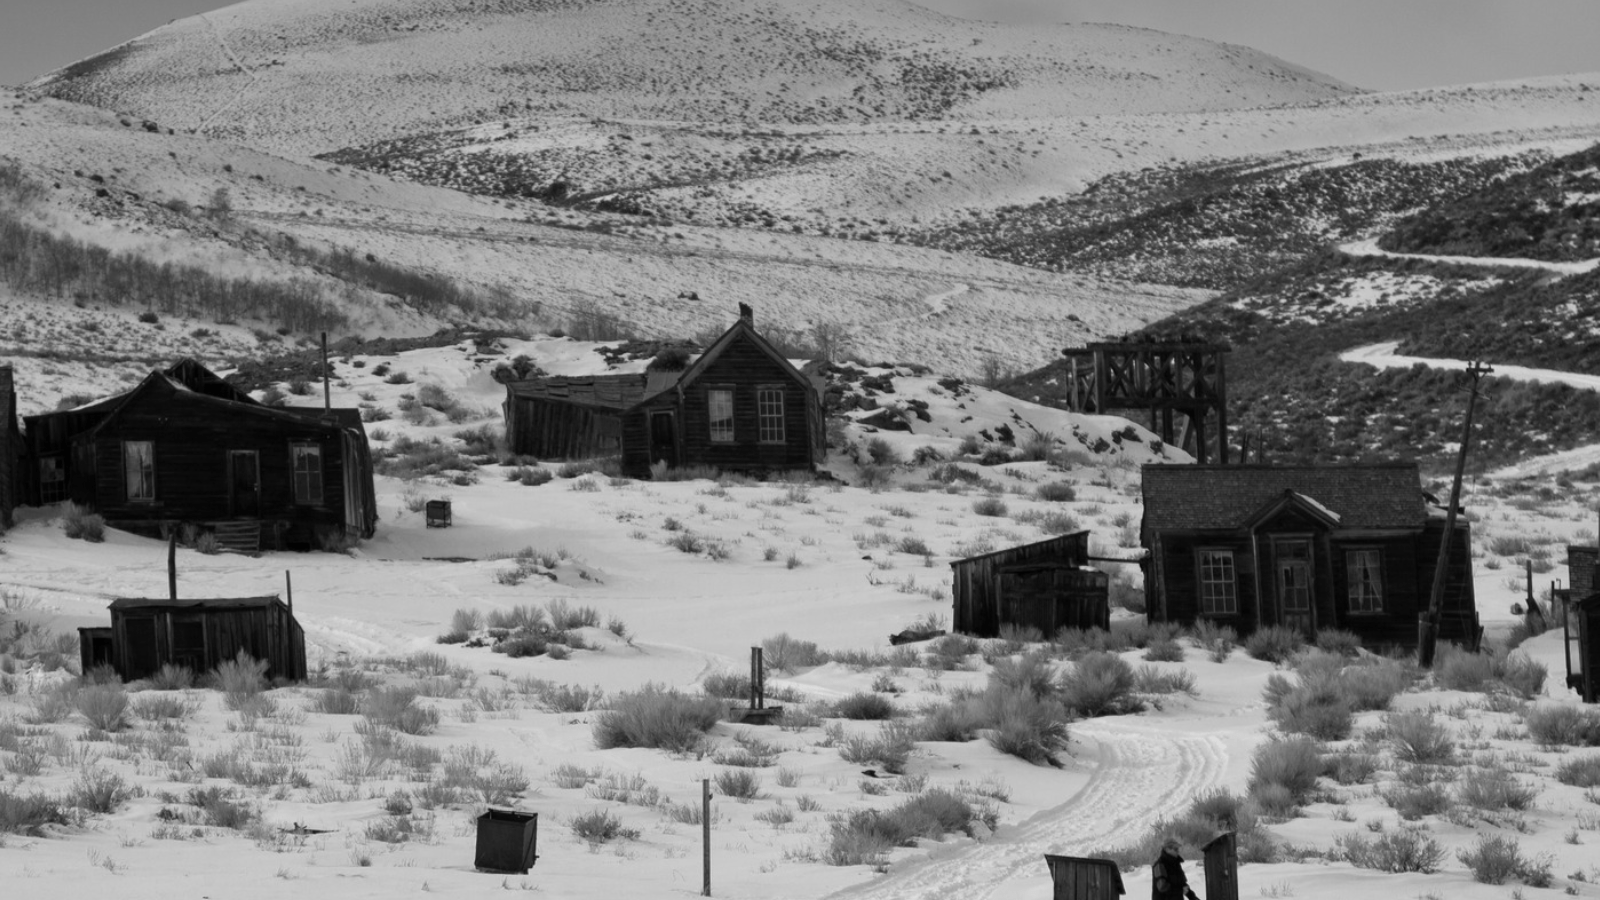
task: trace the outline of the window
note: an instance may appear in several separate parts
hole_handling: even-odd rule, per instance
[[[707,394],[710,425],[710,439],[714,442],[734,442],[734,414],[733,391],[729,389],[710,389]]]
[[[58,456],[46,456],[39,459],[40,499],[41,504],[50,504],[67,499],[67,484],[63,458]]]
[[[323,503],[323,479],[321,446],[313,444],[293,444],[291,447],[294,499],[295,504],[317,505]]]
[[[782,387],[763,387],[758,390],[758,406],[759,440],[763,443],[782,443],[785,439],[784,408],[784,393]]]
[[[1377,613],[1383,611],[1381,576],[1381,555],[1378,549],[1348,550],[1346,554],[1348,579],[1349,611],[1353,613]]]
[[[1237,613],[1237,598],[1234,560],[1232,551],[1212,550],[1201,550],[1199,554],[1200,614],[1205,615],[1229,615]]]
[[[153,441],[125,441],[123,445],[125,475],[126,497],[129,501],[149,502],[154,500],[154,470]]]

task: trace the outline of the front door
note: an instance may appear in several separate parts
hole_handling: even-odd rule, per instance
[[[1310,550],[1310,542],[1305,540],[1287,540],[1276,543],[1278,593],[1280,602],[1281,624],[1309,635],[1313,630],[1312,612],[1312,570]]]
[[[255,517],[259,515],[260,506],[259,465],[256,451],[233,450],[229,452],[230,486],[230,509],[235,517]]]
[[[676,468],[679,464],[678,458],[674,414],[670,412],[655,412],[650,414],[649,424],[650,440],[650,460],[652,464],[663,461],[670,467]]]

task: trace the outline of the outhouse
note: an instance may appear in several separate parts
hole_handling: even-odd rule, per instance
[[[1097,859],[1047,854],[1045,858],[1053,881],[1053,900],[1116,900],[1125,893],[1121,875],[1116,863],[1108,859]]]

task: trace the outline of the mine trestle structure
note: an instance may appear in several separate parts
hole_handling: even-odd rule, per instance
[[[1198,463],[1228,463],[1225,356],[1231,349],[1225,344],[1192,342],[1101,342],[1062,351],[1067,360],[1067,400],[1070,411],[1107,415],[1115,411],[1149,410],[1149,428],[1164,440],[1192,454]]]

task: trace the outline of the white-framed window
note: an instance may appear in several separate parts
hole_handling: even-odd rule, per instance
[[[1200,608],[1201,615],[1229,615],[1238,613],[1236,575],[1233,552],[1229,550],[1202,550],[1198,553]]]
[[[732,389],[724,388],[708,389],[707,399],[710,428],[710,440],[714,442],[731,442],[735,441],[734,422],[734,393]]]
[[[759,440],[763,443],[781,443],[785,441],[784,404],[784,392],[782,387],[760,387],[757,392],[758,406]]]
[[[149,502],[155,500],[154,446],[152,441],[124,441],[123,445],[126,497],[128,501]]]
[[[1378,613],[1383,611],[1383,598],[1381,568],[1381,552],[1377,549],[1346,550],[1348,585],[1349,611],[1353,613]]]
[[[291,445],[291,454],[294,500],[295,504],[316,505],[323,503],[323,483],[322,450],[319,445],[310,443],[296,443]]]

